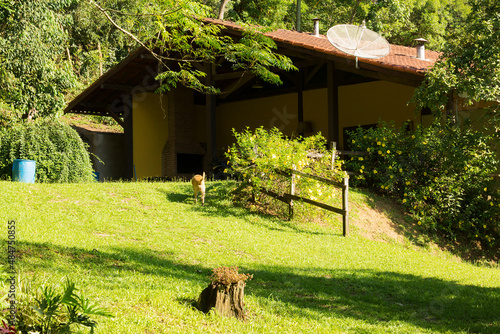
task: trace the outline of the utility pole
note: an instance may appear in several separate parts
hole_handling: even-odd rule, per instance
[[[297,0],[297,16],[296,31],[301,31],[301,0]]]

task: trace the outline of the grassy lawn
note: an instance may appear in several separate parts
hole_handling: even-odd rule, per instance
[[[98,333],[470,333],[500,333],[500,268],[471,265],[443,252],[416,247],[409,241],[400,243],[376,241],[361,237],[356,228],[356,211],[352,215],[353,234],[346,238],[342,237],[340,217],[321,224],[289,222],[270,217],[264,217],[234,206],[227,197],[229,183],[212,182],[207,184],[207,203],[205,207],[195,206],[189,183],[104,183],[82,184],[28,184],[0,182],[0,220],[4,225],[2,240],[7,240],[7,222],[15,219],[18,254],[17,267],[23,275],[56,281],[65,276],[71,278],[86,295],[113,313],[115,318],[98,318]],[[248,316],[246,322],[198,312],[192,305],[209,282],[207,278],[213,267],[238,265],[241,272],[254,274],[245,289],[245,300]],[[368,194],[351,191],[352,207],[360,207],[372,201]]]

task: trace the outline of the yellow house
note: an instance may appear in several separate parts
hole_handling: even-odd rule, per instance
[[[124,178],[174,177],[187,176],[204,171],[210,174],[213,160],[221,156],[233,141],[232,131],[261,126],[268,128],[277,127],[286,135],[321,133],[330,141],[334,141],[342,148],[346,139],[345,131],[358,126],[375,126],[380,120],[393,121],[398,124],[408,121],[414,125],[427,122],[428,115],[417,114],[409,101],[415,89],[423,80],[425,72],[432,66],[439,56],[438,52],[428,51],[417,59],[417,49],[392,44],[389,56],[377,59],[358,59],[358,65],[353,57],[334,48],[325,36],[279,29],[266,34],[278,44],[276,52],[290,57],[299,71],[279,73],[284,85],[276,87],[263,83],[249,73],[233,72],[228,64],[206,65],[205,70],[223,91],[219,96],[206,96],[186,88],[178,88],[162,95],[153,93],[159,86],[155,79],[158,72],[156,60],[142,48],[136,50],[100,78],[72,101],[65,110],[70,113],[112,116],[124,126]],[[207,20],[213,24],[223,25],[225,34],[238,38],[243,30],[240,26],[229,21]]]

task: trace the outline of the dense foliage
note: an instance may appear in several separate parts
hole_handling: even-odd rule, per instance
[[[403,1],[395,0],[373,1],[347,0],[329,1],[301,0],[301,31],[313,31],[312,18],[321,18],[321,32],[325,33],[328,28],[337,24],[360,24],[363,20],[367,20],[367,26],[379,32],[392,43],[413,46],[413,39],[422,37],[429,41],[428,46],[434,50],[439,50],[443,47],[446,37],[452,34],[458,34],[470,9],[467,0],[409,0]],[[234,0],[227,3],[225,18],[232,20],[258,24],[269,27],[276,28],[296,29],[296,22],[297,0],[270,0],[256,1]],[[220,0],[196,0],[211,6],[215,16],[220,8]]]
[[[0,128],[0,178],[11,178],[14,159],[36,160],[36,182],[80,182],[89,181],[93,179],[91,162],[86,147],[76,132],[66,124],[48,119],[18,123],[12,126]]]
[[[489,109],[488,118],[495,132],[500,136],[500,117],[498,105],[500,101],[500,3],[495,0],[480,1],[474,0],[472,10],[469,15],[463,33],[448,39],[442,58],[426,75],[426,80],[416,92],[413,100],[420,107],[429,107],[436,113],[440,113],[447,108],[452,98],[462,97],[466,103],[481,101],[493,102],[494,106]]]
[[[7,2],[1,13],[3,19],[0,24],[0,102],[4,101],[10,105],[9,109],[30,117],[39,116],[46,116],[56,111],[61,110],[65,103],[65,95],[72,88],[76,87],[76,77],[68,63],[65,48],[68,42],[68,36],[64,28],[66,24],[66,19],[62,12],[72,1],[51,1],[25,0],[27,1]]]
[[[229,172],[242,180],[249,187],[251,196],[259,202],[265,204],[267,209],[275,213],[280,213],[283,209],[279,202],[274,200],[270,201],[258,191],[263,189],[272,191],[278,194],[282,195],[290,190],[290,174],[288,170],[292,169],[340,181],[345,175],[340,169],[340,160],[336,163],[335,168],[331,169],[331,153],[326,148],[326,141],[320,134],[304,138],[300,137],[293,139],[287,138],[276,128],[268,130],[261,127],[251,131],[247,129],[239,133],[233,130],[236,141],[228,150],[226,154],[228,160]],[[318,182],[298,176],[296,180],[296,195],[300,195],[313,200],[328,201],[335,195],[332,191]]]
[[[462,129],[436,123],[429,127],[419,128],[414,133],[396,129],[391,125],[383,124],[378,128],[367,130],[360,128],[350,134],[351,143],[355,150],[369,152],[367,157],[352,158],[348,164],[349,169],[359,174],[354,179],[359,185],[372,187],[380,192],[397,199],[418,223],[433,233],[440,234],[452,242],[459,241],[474,248],[478,247],[485,251],[498,252],[500,244],[500,190],[493,186],[493,180],[489,175],[496,171],[499,161],[489,147],[488,143],[489,137],[469,129]]]

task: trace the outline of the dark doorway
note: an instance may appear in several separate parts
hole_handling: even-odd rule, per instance
[[[177,153],[177,173],[180,174],[197,174],[197,173],[201,174],[203,171],[203,160],[204,156],[199,154],[193,154]]]

